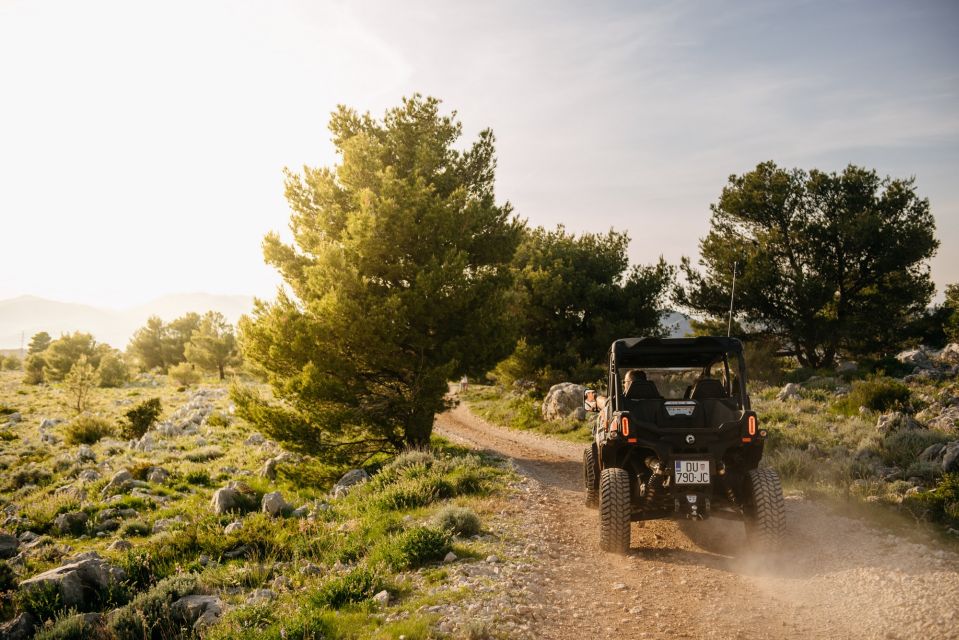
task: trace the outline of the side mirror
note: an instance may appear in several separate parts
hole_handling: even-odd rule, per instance
[[[599,410],[597,400],[596,390],[588,389],[584,391],[584,409],[588,412],[598,412]]]

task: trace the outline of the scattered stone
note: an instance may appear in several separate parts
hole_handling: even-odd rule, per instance
[[[265,440],[264,436],[259,433],[253,433],[246,439],[244,443],[249,446],[255,446],[263,444]]]
[[[367,481],[370,476],[364,469],[353,469],[342,476],[338,482],[334,486],[332,491],[335,499],[346,495],[357,485]]]
[[[281,493],[277,491],[265,494],[262,499],[261,506],[261,510],[271,516],[278,516],[290,510],[290,506],[283,498]]]
[[[77,451],[76,458],[80,463],[87,462],[96,462],[96,455],[90,446],[85,444],[79,446]]]
[[[51,418],[42,418],[40,422],[40,429],[43,430],[47,429],[52,428],[64,421],[63,419],[57,418],[49,419]]]
[[[799,399],[801,387],[798,383],[787,383],[780,391],[777,395],[777,400],[784,401],[795,399]]]
[[[277,467],[277,458],[269,458],[264,464],[259,473],[260,476],[271,481],[275,480],[277,475],[276,467]]]
[[[306,504],[291,511],[290,514],[291,517],[300,519],[308,517],[309,513],[309,508]]]
[[[52,445],[58,445],[61,441],[61,439],[53,433],[46,432],[41,435],[41,442]]]
[[[559,421],[571,417],[577,417],[577,409],[583,409],[583,399],[585,387],[581,385],[569,382],[564,382],[551,386],[541,406],[541,412],[544,419],[550,421]],[[585,417],[585,410],[582,415]]]
[[[877,421],[876,427],[879,432],[884,435],[899,431],[920,429],[921,425],[911,416],[902,412],[896,411],[889,413],[880,415]]]
[[[854,361],[842,360],[837,363],[835,370],[838,373],[850,373],[858,371],[858,363]]]
[[[210,556],[206,554],[201,554],[198,558],[198,563],[202,566],[206,566],[210,564],[211,560]]]
[[[273,601],[276,597],[275,592],[269,589],[255,589],[250,595],[247,600],[247,604],[252,604],[263,603]]]
[[[112,491],[120,491],[125,490],[130,487],[133,480],[132,473],[126,469],[122,469],[114,474],[108,484],[104,488],[103,492],[108,493]]]
[[[126,572],[109,564],[93,551],[80,555],[69,563],[42,573],[21,582],[19,588],[23,592],[52,585],[58,588],[64,607],[81,609],[91,607],[98,601],[103,599],[110,588],[126,579]]]
[[[933,366],[924,348],[921,347],[917,349],[905,350],[896,355],[896,359],[903,364],[910,365],[923,369],[931,369]]]
[[[237,532],[242,529],[242,521],[234,521],[227,525],[224,529],[224,534],[229,535]]]
[[[490,555],[486,558],[486,562],[490,564],[496,564],[500,562],[500,559],[495,555]]]
[[[319,575],[323,574],[323,569],[317,565],[312,563],[307,563],[301,570],[301,574],[309,576]]]
[[[941,443],[935,443],[926,448],[919,454],[918,459],[920,462],[933,463],[940,463],[945,450],[945,444]]]
[[[80,511],[70,512],[61,514],[54,519],[53,525],[56,531],[62,535],[70,534],[77,535],[81,534],[85,528],[88,518],[87,513]]]
[[[223,557],[227,559],[234,559],[242,557],[246,555],[250,548],[246,545],[242,545],[228,552],[224,552]]]
[[[211,501],[211,506],[216,514],[221,515],[233,511],[241,511],[249,509],[251,500],[255,497],[254,491],[244,483],[236,481],[231,481],[227,486],[216,490],[213,495]]]
[[[959,441],[953,441],[946,444],[943,451],[941,466],[945,473],[951,473],[959,471]]]
[[[120,519],[108,519],[101,522],[94,527],[94,532],[98,534],[118,530],[121,524]]]
[[[10,558],[17,555],[20,542],[14,535],[4,533],[0,533],[0,559]]]
[[[382,590],[373,596],[373,601],[378,605],[382,607],[388,606],[390,602],[390,593],[386,590]]]
[[[171,605],[171,610],[175,618],[183,622],[197,630],[205,628],[216,622],[222,614],[224,609],[224,604],[217,596],[205,595],[188,595],[178,600]]]
[[[85,482],[93,482],[101,478],[101,474],[94,469],[88,469],[81,471],[78,475],[78,480]]]
[[[444,564],[445,563],[450,563],[455,562],[458,558],[456,554],[450,550],[443,559]]]
[[[6,420],[11,424],[16,424],[22,421],[22,417],[21,413],[17,412],[12,413],[7,415]]]
[[[946,345],[946,346],[938,356],[939,360],[944,363],[954,365],[959,364],[959,344],[955,343],[951,343]]]
[[[147,477],[148,482],[155,483],[164,483],[169,478],[170,472],[161,467],[154,467],[149,470]]]
[[[133,548],[133,544],[126,540],[119,539],[116,540],[107,547],[107,550],[120,552],[124,552],[129,550]]]
[[[288,576],[282,575],[278,575],[273,582],[273,588],[276,590],[287,590],[292,588],[292,580]]]

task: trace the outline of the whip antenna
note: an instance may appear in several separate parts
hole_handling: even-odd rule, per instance
[[[727,337],[731,337],[731,326],[733,317],[733,313],[736,281],[737,271],[738,262],[734,262],[732,285],[731,294],[729,314],[727,330]]]

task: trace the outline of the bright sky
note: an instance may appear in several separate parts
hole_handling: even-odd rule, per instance
[[[658,2],[285,2],[0,0],[0,299],[25,294],[120,308],[174,292],[246,293],[271,298],[279,279],[263,262],[259,244],[267,230],[285,230],[289,215],[282,196],[282,168],[332,164],[335,159],[325,124],[337,102],[378,114],[415,91],[436,96],[458,112],[468,135],[490,126],[498,137],[498,194],[533,224],[583,230],[628,229],[633,239],[630,256],[638,263],[694,255],[707,227],[709,206],[728,178],[770,158],[783,166],[837,170],[852,162],[898,177],[916,176],[920,193],[931,200],[942,245],[932,270],[939,287],[959,280],[959,6],[951,1]]]

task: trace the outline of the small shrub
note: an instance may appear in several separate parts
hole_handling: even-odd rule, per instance
[[[213,427],[226,427],[230,425],[230,421],[229,417],[220,412],[214,412],[207,417],[206,422],[207,425]]]
[[[423,449],[407,449],[396,456],[386,467],[390,469],[403,469],[413,466],[418,466],[429,467],[437,460],[431,451]]]
[[[438,512],[435,518],[436,525],[442,530],[451,532],[452,534],[467,537],[473,536],[477,534],[481,531],[481,523],[479,517],[470,509],[462,507],[448,506]]]
[[[150,428],[157,420],[162,410],[160,398],[152,398],[138,404],[125,414],[127,421],[124,425],[123,430],[123,437],[127,439],[140,439]]]
[[[220,448],[213,446],[207,446],[187,453],[184,458],[192,462],[203,462],[213,460],[222,457],[224,454]]]
[[[379,574],[368,568],[355,568],[345,575],[333,577],[325,582],[313,595],[311,599],[317,606],[338,609],[345,605],[369,600],[374,595],[383,589],[384,583]]]
[[[819,470],[819,464],[810,453],[793,447],[786,447],[772,453],[766,457],[767,464],[778,472],[783,481],[807,481],[812,480],[816,477]]]
[[[14,597],[15,604],[18,611],[30,613],[42,621],[51,619],[64,610],[64,606],[59,585],[53,582],[43,582],[21,590],[17,591]]]
[[[209,474],[206,470],[198,469],[189,471],[185,474],[184,478],[187,483],[194,485],[207,486],[212,482]]]
[[[125,523],[121,528],[120,532],[123,537],[140,537],[150,535],[152,532],[152,527],[145,522],[136,520]]]
[[[138,595],[131,602],[111,616],[108,631],[119,640],[139,640],[152,637],[161,638],[181,637],[179,625],[172,615],[171,606],[174,601],[197,592],[198,586],[196,578],[188,574],[163,579],[147,591]]]
[[[905,496],[902,503],[904,507],[917,517],[945,524],[951,527],[959,527],[959,473],[944,474],[942,481],[934,490]]]
[[[405,531],[394,537],[378,549],[375,555],[393,570],[400,571],[417,568],[434,561],[440,560],[450,551],[450,536],[448,532],[428,527],[418,526]]]
[[[430,504],[436,501],[453,497],[454,489],[446,479],[434,476],[408,479],[388,486],[371,502],[372,506],[388,511],[412,509]]]
[[[114,435],[114,429],[112,423],[104,418],[88,414],[82,414],[71,421],[65,426],[64,433],[66,441],[70,445],[87,444],[93,444],[105,437]]]
[[[881,454],[885,463],[905,468],[916,462],[919,454],[928,447],[933,444],[949,442],[950,438],[945,433],[926,429],[908,430],[894,432],[886,436],[881,442]]]
[[[769,385],[778,386],[782,384],[785,377],[782,359],[777,357],[778,345],[772,340],[754,340],[746,343],[744,347],[744,355],[749,371],[749,378],[754,381],[763,382]]]
[[[12,441],[17,439],[17,435],[11,431],[7,429],[0,429],[0,441]]]
[[[17,577],[15,573],[6,561],[0,560],[0,593],[11,590],[16,588],[18,581]]]
[[[874,377],[866,380],[854,381],[851,390],[848,395],[837,403],[837,407],[846,414],[851,415],[857,414],[860,406],[864,406],[868,409],[875,411],[882,412],[903,408],[909,404],[911,394],[908,386],[894,379],[885,377]]]
[[[910,464],[905,473],[906,478],[918,477],[922,479],[926,482],[933,482],[942,476],[943,472],[941,465],[931,462],[915,462]]]
[[[96,622],[88,622],[83,615],[69,612],[60,618],[50,627],[43,628],[34,636],[34,640],[87,640],[94,638],[101,637],[102,626]]]
[[[22,363],[20,359],[13,355],[11,355],[3,359],[3,368],[6,370],[12,371],[21,369]]]
[[[199,372],[190,363],[184,362],[169,368],[168,373],[169,377],[179,385],[187,387],[200,381],[201,377]]]

